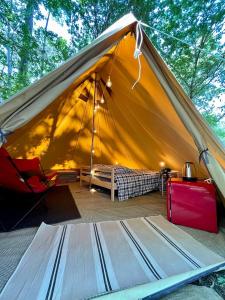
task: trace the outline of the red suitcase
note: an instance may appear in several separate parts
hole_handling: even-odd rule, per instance
[[[203,181],[191,182],[184,181],[178,178],[171,178],[167,183],[167,217],[170,222],[181,225],[216,233],[218,232],[217,219],[216,190],[214,185],[207,183]]]

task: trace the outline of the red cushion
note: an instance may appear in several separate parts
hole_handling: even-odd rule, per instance
[[[44,175],[40,167],[40,162],[39,158],[35,157],[37,158],[29,159],[13,159],[13,161],[20,172],[27,176],[28,177],[35,175],[36,175],[44,179]]]
[[[10,157],[10,156],[6,149],[2,147],[0,147],[0,156],[5,157]]]
[[[31,186],[32,190],[36,193],[40,193],[45,192],[48,188],[48,186],[44,183],[42,182],[38,176],[32,176],[28,179],[27,180],[28,184]]]
[[[4,187],[2,188],[10,189],[23,192],[31,192],[31,191],[20,174],[17,171],[8,158],[9,157],[0,156],[0,186]]]
[[[44,182],[48,182],[53,185],[56,183],[52,179],[56,176],[57,172],[52,172],[46,175],[42,171],[39,158],[27,159],[12,159],[6,149],[0,146],[0,186],[7,189],[14,190],[19,192],[28,193],[41,193],[47,190],[50,187]]]

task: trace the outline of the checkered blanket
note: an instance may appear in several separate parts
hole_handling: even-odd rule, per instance
[[[116,173],[115,176],[115,180],[117,185],[118,193],[118,197],[119,201],[125,200],[131,197],[134,197],[142,195],[151,191],[158,190],[159,188],[159,184],[160,176],[159,172],[149,171],[134,171],[131,173]]]

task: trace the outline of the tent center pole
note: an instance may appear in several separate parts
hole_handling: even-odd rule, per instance
[[[94,87],[93,104],[93,108],[92,112],[93,110],[92,117],[92,126],[91,133],[92,131],[91,141],[91,145],[90,162],[90,166],[91,174],[90,178],[92,178],[93,172],[93,164],[94,148],[94,139],[95,123],[95,117],[96,107],[95,109],[96,103],[96,76],[97,76],[95,72],[94,77]],[[90,181],[90,187],[91,185],[91,179]]]

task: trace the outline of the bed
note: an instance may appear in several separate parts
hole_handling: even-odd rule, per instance
[[[160,173],[155,171],[147,170],[132,169],[121,166],[107,165],[103,165],[95,164],[91,171],[90,166],[81,167],[80,172],[80,185],[84,182],[89,183],[87,184],[103,187],[111,191],[111,200],[114,201],[115,199],[115,192],[118,191],[118,200],[121,201],[129,199],[129,198],[139,196],[149,192],[154,191],[159,189]]]

